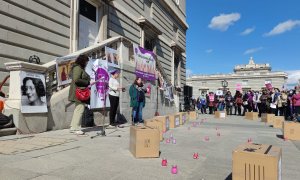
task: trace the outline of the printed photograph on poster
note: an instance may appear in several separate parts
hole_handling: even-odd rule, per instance
[[[139,46],[135,44],[133,44],[134,54],[136,65],[136,76],[148,81],[152,81],[156,80],[155,73],[156,75],[156,65],[155,61],[156,55],[151,51],[146,50]]]
[[[145,96],[147,97],[151,97],[151,83],[147,82],[144,86],[147,91],[146,90]]]
[[[91,87],[91,91],[90,108],[91,109],[103,108],[110,107],[110,104],[108,94],[108,84],[110,76],[109,72],[108,71],[108,64],[106,60],[100,59],[90,59],[85,70],[90,76],[92,81],[96,81],[96,83]]]
[[[108,65],[108,66],[117,67],[115,68],[120,68],[120,60],[119,56],[117,52],[117,50],[107,47],[105,47],[105,57],[107,61]]]
[[[21,112],[24,113],[42,113],[47,112],[46,88],[45,81],[45,77],[43,74],[20,71],[20,77],[21,83],[20,81],[21,87]]]
[[[71,83],[72,79],[71,79],[70,75],[73,65],[74,64],[77,57],[78,56],[68,56],[70,57],[65,57],[57,58],[56,61],[56,65],[58,86],[66,85],[67,84]]]
[[[174,101],[173,87],[172,86],[168,86],[165,88],[165,92],[164,95],[165,93],[165,98],[166,98],[170,101]]]

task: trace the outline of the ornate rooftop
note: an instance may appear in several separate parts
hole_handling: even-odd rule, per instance
[[[243,65],[236,65],[234,69],[235,74],[236,73],[248,71],[254,71],[255,69],[256,73],[258,71],[266,71],[270,72],[271,71],[271,67],[270,64],[266,63],[267,64],[256,64],[253,59],[253,57],[250,57],[249,64]]]

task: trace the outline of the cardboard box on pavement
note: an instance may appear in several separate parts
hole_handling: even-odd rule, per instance
[[[180,115],[176,114],[172,115],[169,115],[170,125],[170,129],[175,128],[180,126]]]
[[[130,129],[130,151],[133,155],[134,157],[139,158],[150,158],[159,157],[160,141],[159,134],[159,130],[157,129],[147,127],[139,126],[131,126]]]
[[[272,119],[275,115],[276,114],[272,114],[262,113],[261,116],[261,121],[264,122],[269,123],[273,123],[273,119]]]
[[[181,112],[177,113],[180,115],[180,125],[182,125],[186,123],[187,121],[187,113],[185,112]]]
[[[285,121],[283,126],[284,138],[291,140],[300,140],[300,123],[298,122],[294,122],[288,121],[290,122]]]
[[[170,124],[169,116],[156,116],[153,118],[163,122],[163,133],[167,132],[169,130]]]
[[[226,114],[225,111],[215,111],[215,118],[219,118],[217,119],[222,118],[226,118]]]
[[[232,180],[257,180],[259,179],[264,180],[281,180],[281,164],[282,164],[281,160],[282,152],[281,148],[275,146],[262,144],[258,144],[246,143],[248,144],[243,144],[239,146],[233,151],[232,176]]]
[[[150,120],[145,120],[144,125],[148,127],[154,128],[159,130],[160,136],[160,141],[163,141],[163,122],[159,120],[153,119],[148,119]]]
[[[258,112],[246,112],[245,115],[245,119],[252,120],[258,120]]]
[[[285,120],[285,117],[283,116],[276,116],[272,117],[273,119],[273,127],[276,128],[282,129],[283,128],[283,124]]]
[[[196,120],[197,119],[197,115],[196,111],[190,111],[188,112],[189,118],[189,120]]]

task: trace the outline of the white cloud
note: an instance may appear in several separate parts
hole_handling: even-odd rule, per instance
[[[208,49],[204,52],[208,53],[212,53],[213,51],[213,49]]]
[[[257,47],[259,48],[254,48],[246,50],[244,53],[244,55],[256,53],[255,52],[261,51],[263,48],[264,47]]]
[[[284,33],[291,30],[296,27],[299,26],[300,26],[300,20],[290,20],[280,23],[276,26],[269,32],[264,35],[266,36],[272,36]]]
[[[223,31],[226,31],[229,27],[230,26],[234,24],[234,22],[238,21],[241,17],[242,16],[238,13],[233,13],[229,14],[220,14],[219,16],[215,16],[212,18],[210,23],[208,27],[212,29]]]
[[[300,70],[292,70],[290,71],[286,71],[286,72],[288,75],[287,84],[298,84],[298,80],[300,79]]]
[[[251,33],[255,30],[255,27],[251,27],[253,28],[249,28],[245,29],[242,33],[239,34],[241,35],[245,35],[243,36],[248,35]]]

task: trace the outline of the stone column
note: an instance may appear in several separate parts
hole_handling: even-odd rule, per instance
[[[35,133],[46,132],[47,128],[48,113],[21,113],[21,80],[20,75],[21,71],[36,73],[45,74],[47,68],[39,65],[23,62],[13,62],[11,63],[5,63],[6,69],[10,71],[9,98],[5,102],[5,114],[8,115],[12,114],[13,116],[14,123],[17,129],[19,134],[24,134]]]

